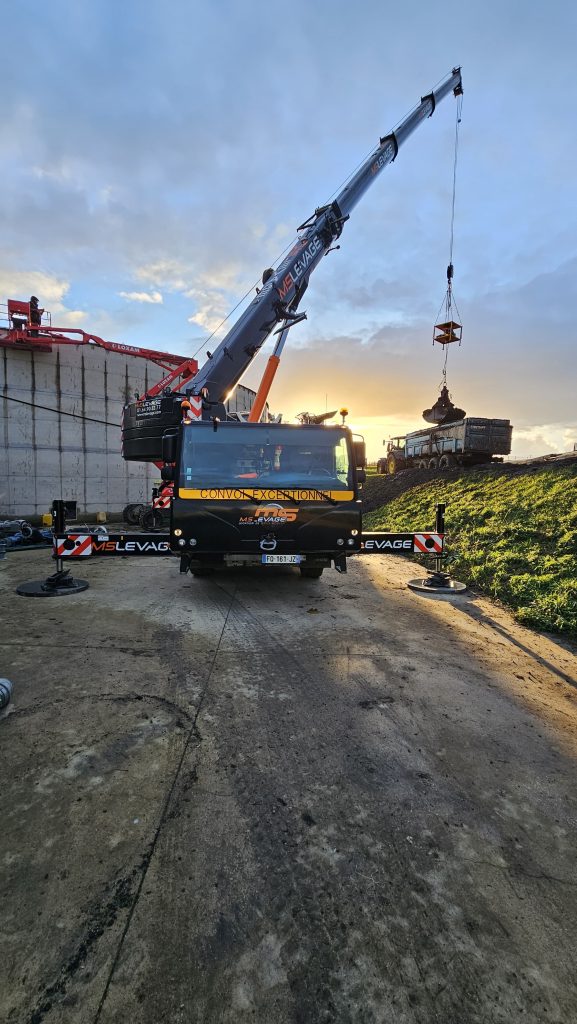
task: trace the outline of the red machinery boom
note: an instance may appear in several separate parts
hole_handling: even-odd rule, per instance
[[[185,379],[196,371],[198,365],[195,360],[185,359],[180,355],[158,351],[131,345],[107,341],[98,336],[78,328],[56,327],[46,324],[34,325],[26,321],[24,312],[21,318],[11,316],[16,307],[28,308],[30,304],[9,300],[7,306],[8,316],[0,306],[0,320],[4,320],[8,325],[5,329],[0,324],[0,347],[51,352],[53,344],[94,345],[108,351],[145,358],[170,371],[169,376],[157,386],[160,390],[176,377],[181,376]]]

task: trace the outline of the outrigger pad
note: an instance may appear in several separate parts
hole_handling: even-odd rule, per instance
[[[89,588],[89,581],[76,579],[70,575],[70,570],[60,570],[43,580],[23,583],[16,588],[16,593],[22,596],[37,597],[65,596],[79,593]]]
[[[420,579],[415,579],[408,581],[407,586],[415,591],[420,592],[451,595],[461,593],[467,589],[466,584],[453,579],[446,573],[434,571],[428,577]]]

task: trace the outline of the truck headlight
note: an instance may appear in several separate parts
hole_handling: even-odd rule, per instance
[[[197,540],[193,538],[190,538],[189,543],[189,545],[193,547],[196,546],[197,542]]]
[[[177,529],[174,530],[174,534],[177,538],[178,537],[182,536],[182,530],[177,528]]]
[[[185,539],[181,537],[178,541],[179,546],[185,546],[186,541],[185,540]]]
[[[337,545],[341,546],[344,545],[345,542],[343,538],[338,538],[336,541]]]

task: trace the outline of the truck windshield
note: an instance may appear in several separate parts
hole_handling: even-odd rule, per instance
[[[315,487],[324,490],[346,490],[352,487],[351,466],[347,436],[337,429],[318,427],[273,427],[257,424],[221,424],[216,431],[208,424],[191,424],[184,428],[179,480],[180,488],[201,488],[221,486],[249,489],[254,487],[305,488]]]

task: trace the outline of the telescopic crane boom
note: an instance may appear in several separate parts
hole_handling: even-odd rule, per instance
[[[129,460],[156,461],[161,457],[162,437],[167,429],[177,429],[181,419],[180,399],[187,395],[193,418],[226,417],[223,404],[273,330],[280,337],[263,379],[252,420],[260,418],[288,332],[292,326],[306,317],[298,308],[313,271],[338,239],[353,209],[383,169],[396,158],[399,148],[423,120],[432,115],[439,101],[452,91],[456,96],[462,93],[461,69],[457,66],[436,89],[422,98],[412,112],[389,134],[381,138],[377,147],[354,174],[332,202],[319,208],[298,228],[299,236],[294,246],[276,269],[269,268],[264,272],[262,288],[202,367],[195,373],[190,360],[171,372],[137,401],[125,406],[123,418],[123,457]]]
[[[380,139],[378,146],[330,204],[316,209],[313,215],[299,227],[299,237],[295,245],[276,270],[271,273],[254,299],[214,352],[187,385],[186,391],[198,396],[206,388],[210,402],[222,402],[240,379],[253,358],[275,327],[287,328],[305,316],[296,312],[308,284],[310,275],[338,238],[353,209],[384,168],[395,159],[400,147],[422,121],[433,114],[438,102],[451,91],[458,96],[462,91],[461,68],[455,68],[443,83],[428,95],[423,97],[418,105],[397,127],[394,132]]]

